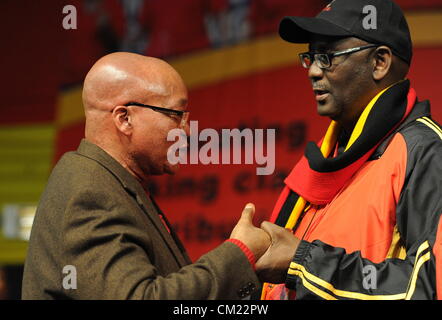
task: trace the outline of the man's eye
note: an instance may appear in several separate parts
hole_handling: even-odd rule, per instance
[[[173,113],[170,113],[169,116],[170,117],[173,119],[178,121],[178,119],[179,121],[181,117],[177,114]]]
[[[326,64],[328,63],[328,56],[323,54],[324,55],[319,55],[318,57],[321,63]]]

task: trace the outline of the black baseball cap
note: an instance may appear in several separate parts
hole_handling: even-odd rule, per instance
[[[407,22],[401,9],[397,4],[390,0],[334,0],[328,5],[315,17],[300,17],[288,16],[283,18],[279,26],[279,33],[282,39],[294,43],[309,43],[311,34],[316,34],[328,36],[347,37],[355,37],[374,44],[382,44],[387,46],[392,50],[394,54],[402,59],[410,65],[412,58],[412,43],[409,28]],[[371,19],[374,15],[375,19]]]

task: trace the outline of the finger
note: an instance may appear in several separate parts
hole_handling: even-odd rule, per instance
[[[241,215],[240,220],[241,221],[252,224],[253,218],[255,212],[255,208],[254,204],[250,203],[248,203],[243,210]]]
[[[276,238],[276,234],[282,230],[283,228],[267,221],[263,221],[261,224],[261,229],[262,229],[269,234],[272,239]]]

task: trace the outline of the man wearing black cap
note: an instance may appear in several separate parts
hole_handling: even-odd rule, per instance
[[[275,206],[271,220],[277,224],[293,230],[295,237],[280,239],[272,237],[274,244],[256,265],[261,270],[280,270],[279,276],[261,271],[260,279],[283,285],[265,284],[262,299],[361,299],[365,300],[404,299],[442,299],[442,203],[442,129],[431,117],[429,101],[418,101],[416,93],[406,78],[412,59],[412,43],[407,23],[400,8],[390,0],[335,0],[314,18],[300,17],[286,17],[281,21],[279,33],[284,40],[295,43],[309,43],[309,52],[299,54],[301,63],[307,70],[315,96],[319,115],[331,118],[331,123],[324,137],[318,144],[311,142],[307,144],[305,153],[285,181],[286,185]],[[272,227],[264,222],[263,227],[271,233]]]

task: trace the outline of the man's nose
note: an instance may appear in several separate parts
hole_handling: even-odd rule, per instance
[[[322,69],[317,65],[316,61],[313,61],[313,62],[309,68],[308,71],[308,77],[312,80],[318,79],[322,78],[324,74]]]

